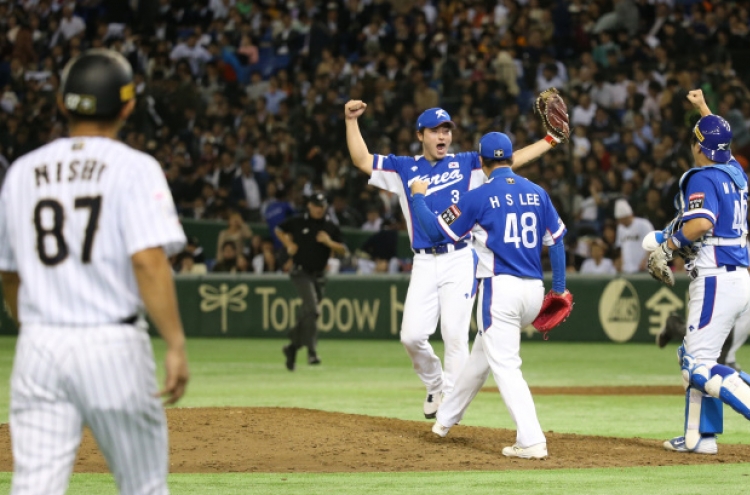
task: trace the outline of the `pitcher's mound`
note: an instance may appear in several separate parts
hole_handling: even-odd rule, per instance
[[[515,433],[509,430],[464,426],[454,426],[447,438],[438,438],[430,432],[432,421],[412,421],[302,409],[282,408],[193,408],[168,410],[170,434],[170,471],[180,473],[269,472],[368,472],[545,469],[709,464],[750,462],[750,445],[719,445],[719,456],[674,453],[663,450],[660,440],[599,437],[547,432],[549,458],[540,462],[506,458],[500,453],[503,447],[515,443]],[[88,431],[80,449],[76,472],[107,472],[107,467]],[[0,425],[0,471],[12,471],[8,425]]]

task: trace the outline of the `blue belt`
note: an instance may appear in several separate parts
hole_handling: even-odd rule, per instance
[[[420,249],[415,249],[415,252],[419,254],[432,254],[437,255],[460,250],[468,246],[468,243],[465,241],[461,241],[454,244],[450,243],[437,245],[430,248]]]

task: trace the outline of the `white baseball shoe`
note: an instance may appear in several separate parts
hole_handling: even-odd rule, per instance
[[[690,450],[686,447],[684,435],[664,442],[663,446],[666,450],[683,453],[693,453],[711,455],[716,455],[718,452],[718,448],[715,436],[704,437],[699,440],[698,444],[694,449]]]
[[[423,405],[423,409],[424,415],[426,419],[434,419],[442,400],[442,393],[436,393],[434,394],[428,394],[425,400]]]
[[[451,427],[447,427],[442,425],[438,422],[436,421],[432,428],[432,432],[438,436],[442,438],[446,437]]]
[[[502,454],[507,457],[516,457],[524,459],[543,459],[548,457],[548,453],[546,443],[540,443],[525,448],[519,446],[517,443],[512,446],[503,448]]]

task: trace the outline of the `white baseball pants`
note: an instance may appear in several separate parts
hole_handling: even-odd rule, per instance
[[[127,325],[116,325],[79,328],[28,325],[21,328],[11,380],[10,426],[14,461],[11,495],[61,495],[65,493],[81,438],[84,424],[90,428],[113,474],[121,495],[167,495],[168,449],[166,418],[159,399],[153,396],[158,391],[155,376],[155,365],[149,335],[142,329]]]
[[[722,346],[733,326],[745,323],[750,312],[750,276],[744,268],[728,273],[722,269],[704,269],[699,271],[702,275],[691,282],[689,288],[689,301],[686,336],[684,341],[686,352],[690,354],[698,361],[706,365],[709,369],[715,364],[721,352]]]
[[[731,346],[727,354],[726,359],[726,363],[737,363],[736,353],[745,343],[750,335],[750,311],[747,311],[739,317],[735,323],[733,341]]]
[[[457,375],[463,367],[469,355],[468,336],[476,286],[475,271],[475,255],[472,248],[466,247],[460,250],[442,254],[415,254],[412,272],[405,302],[400,338],[412,361],[414,369],[426,387],[429,394],[451,394]],[[428,339],[436,330],[440,318],[441,333],[445,346],[445,373]]]
[[[522,279],[505,274],[481,280],[479,286],[479,305],[477,313],[478,332],[468,362],[458,377],[453,392],[441,405],[437,413],[437,421],[448,428],[459,422],[464,415],[469,405],[484,384],[491,370],[510,415],[517,427],[517,442],[522,448],[545,442],[545,437],[538,420],[532,396],[520,369],[521,364],[520,349],[521,329],[531,323],[539,313],[544,296],[544,286],[540,279]]]

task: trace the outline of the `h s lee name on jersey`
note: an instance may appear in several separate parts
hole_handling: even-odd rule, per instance
[[[518,204],[522,206],[540,206],[541,204],[539,195],[535,193],[528,193],[524,194],[518,193]],[[489,198],[490,203],[492,208],[496,208],[500,207],[500,201],[497,195]],[[510,206],[514,205],[512,194],[505,194],[505,200],[507,205]]]

